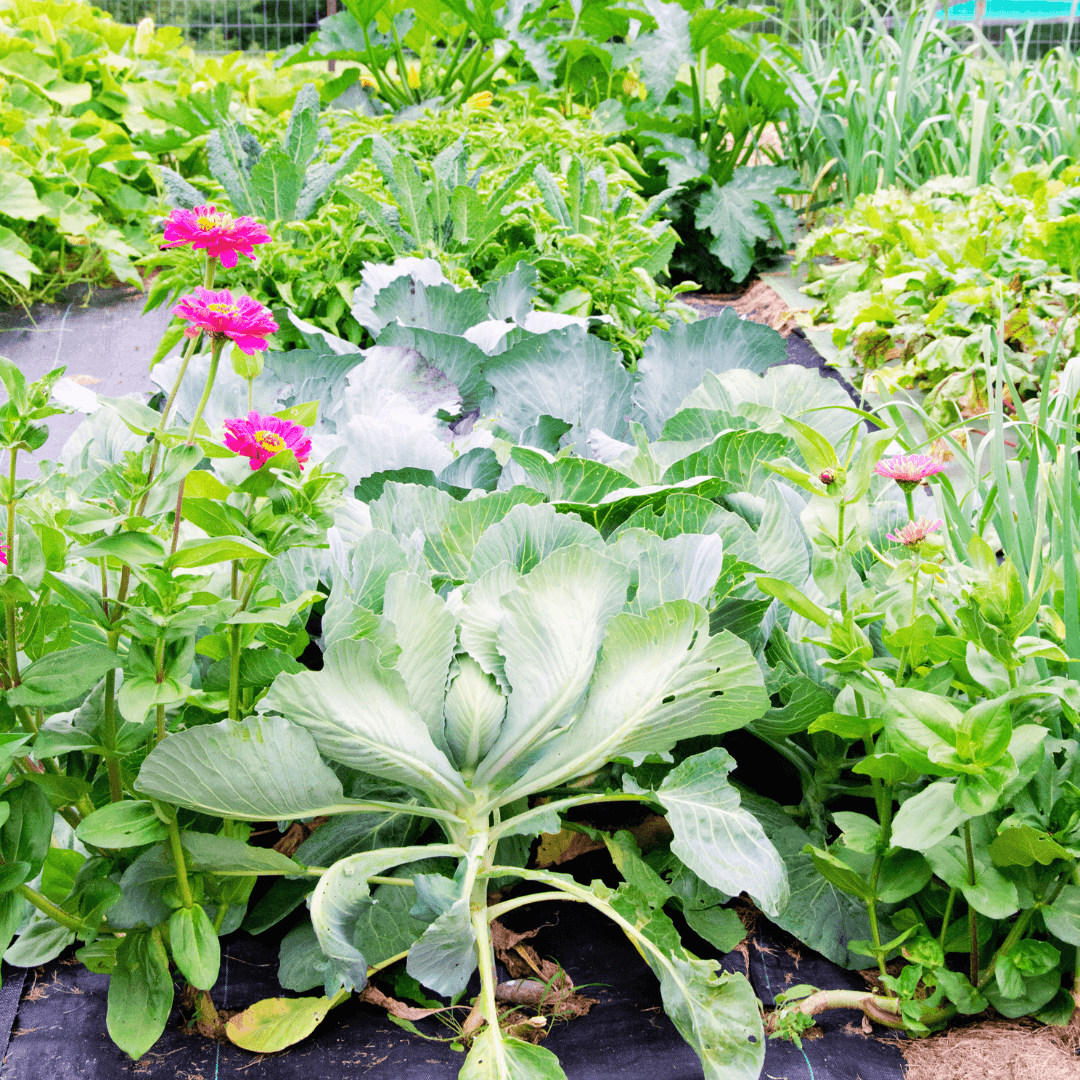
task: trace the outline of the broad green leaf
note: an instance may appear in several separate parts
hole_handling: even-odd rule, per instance
[[[135,787],[148,796],[215,816],[260,821],[310,817],[329,812],[341,812],[348,801],[344,798],[340,780],[322,760],[310,734],[280,717],[259,717],[238,722],[226,721],[181,731],[158,744],[144,762]]]
[[[270,221],[290,221],[294,219],[296,208],[302,185],[303,176],[302,167],[285,152],[276,148],[270,148],[264,152],[251,171],[250,182],[252,192],[261,203],[262,217]]]
[[[796,587],[802,587],[806,583],[810,570],[810,557],[801,524],[783,495],[781,486],[776,481],[765,484],[765,506],[760,525],[757,530],[758,550],[757,556],[753,561],[771,576],[788,582]]]
[[[93,688],[106,672],[119,666],[121,662],[117,654],[102,644],[87,644],[73,646],[62,651],[49,653],[22,670],[21,685],[7,692],[6,699],[9,704],[36,708],[67,703]]]
[[[765,165],[739,167],[729,182],[721,187],[714,184],[700,197],[695,215],[695,225],[702,230],[709,230],[715,238],[708,249],[729,270],[736,281],[743,281],[750,272],[759,242],[767,241],[777,232],[784,244],[790,243],[796,221],[795,215],[777,195],[777,189],[791,187],[798,182],[797,174],[791,168]]]
[[[79,556],[87,559],[112,558],[128,566],[158,565],[165,561],[167,550],[165,543],[158,537],[150,533],[136,532],[121,532],[103,538],[75,551]]]
[[[707,446],[674,463],[663,475],[662,483],[671,484],[697,477],[712,476],[725,480],[728,491],[744,491],[753,494],[765,494],[771,474],[764,463],[783,454],[789,442],[785,436],[760,430],[724,432]]]
[[[483,373],[496,392],[490,410],[500,426],[516,439],[544,414],[572,424],[567,439],[582,453],[593,428],[619,439],[627,427],[624,417],[630,412],[631,378],[609,345],[574,325],[563,329],[525,338],[503,353],[489,358]]]
[[[782,336],[769,327],[738,318],[734,310],[726,309],[719,316],[687,324],[676,319],[669,330],[654,330],[647,339],[638,368],[640,379],[633,393],[633,400],[646,414],[645,426],[650,438],[658,439],[666,422],[678,412],[683,402],[701,383],[707,371],[717,374],[739,367],[759,375],[772,365],[786,363],[786,349]]]
[[[301,168],[305,167],[315,153],[318,139],[318,117],[320,101],[318,89],[314,83],[305,83],[297,93],[283,140],[283,145],[291,160]]]
[[[502,625],[498,637],[499,652],[505,659],[505,675],[513,689],[498,740],[477,770],[474,784],[485,785],[567,719],[584,697],[597,660],[597,651],[610,619],[625,606],[628,575],[623,567],[590,548],[576,545],[556,550],[520,581],[518,587],[504,596]]]
[[[238,839],[203,832],[183,831],[181,835],[181,843],[189,855],[192,869],[205,872],[227,874],[283,874],[290,875],[302,872],[302,865],[272,848],[253,847]]]
[[[171,954],[179,969],[191,985],[202,990],[211,990],[217,981],[220,963],[220,946],[217,933],[201,905],[197,904],[190,908],[182,907],[174,911],[169,921],[169,937]]]
[[[468,777],[488,752],[498,737],[506,712],[507,699],[500,691],[494,676],[486,673],[472,656],[462,655],[451,669],[451,681],[442,704],[446,741],[451,754],[459,769]]]
[[[75,940],[75,932],[47,918],[40,918],[29,926],[3,954],[3,960],[12,966],[24,968],[38,967],[55,959]]]
[[[230,1041],[244,1049],[261,1054],[276,1053],[304,1039],[316,1029],[337,1001],[324,997],[300,997],[296,998],[272,998],[259,1001],[228,1021],[226,1031]]]
[[[477,663],[486,674],[493,675],[504,693],[509,692],[510,687],[505,675],[504,660],[498,645],[498,636],[501,629],[503,613],[502,598],[517,586],[520,576],[516,569],[508,562],[499,562],[482,574],[464,591],[464,598],[459,616],[459,633],[461,645]]]
[[[436,746],[445,751],[447,747],[444,735],[443,704],[450,664],[457,645],[457,634],[454,616],[438,593],[414,574],[398,572],[388,577],[384,597],[384,615],[393,625],[400,652],[393,666],[405,683],[410,703],[426,726]]]
[[[457,334],[443,333],[422,327],[391,323],[382,330],[379,336],[379,346],[395,346],[414,350],[441,372],[455,385],[461,397],[460,412],[467,413],[479,407],[490,393],[490,388],[482,373],[482,367],[489,358],[476,344]]]
[[[117,950],[116,963],[109,982],[106,1024],[113,1042],[137,1061],[158,1041],[165,1028],[173,1002],[174,989],[167,956],[159,931],[155,929],[148,932],[128,933]]]
[[[733,908],[712,907],[699,910],[684,910],[684,918],[691,929],[721,953],[732,952],[747,936],[746,927]]]
[[[622,530],[616,542],[607,549],[611,555],[626,563],[632,574],[632,584],[636,585],[635,597],[627,609],[634,614],[643,615],[653,608],[670,601],[685,600],[698,604],[706,604],[721,574],[724,564],[724,547],[720,536],[685,534],[664,539],[643,530]]]
[[[1033,829],[1025,823],[1016,827],[1003,829],[990,845],[989,852],[991,859],[996,866],[1030,866],[1036,863],[1046,866],[1058,859],[1071,860],[1073,856],[1046,833]]]
[[[206,148],[210,172],[224,187],[236,213],[248,215],[260,215],[261,209],[250,180],[250,172],[261,154],[261,149],[255,139],[242,124],[223,121],[209,137]]]
[[[461,777],[433,741],[426,726],[410,702],[405,681],[397,671],[381,666],[379,649],[368,639],[338,641],[327,650],[322,671],[279,676],[259,705],[260,712],[277,712],[311,733],[321,752],[331,759],[376,776],[417,789],[443,806],[452,807],[467,798]]]
[[[499,520],[487,528],[474,545],[467,579],[475,582],[484,574],[503,563],[510,563],[519,574],[527,574],[556,550],[572,545],[586,546],[600,552],[606,547],[598,531],[571,515],[558,514],[552,506],[542,504],[514,506]]]
[[[102,749],[95,738],[67,724],[61,726],[54,718],[48,722],[51,726],[42,728],[34,740],[33,755],[37,761],[71,752],[73,750],[101,753]]]
[[[30,878],[36,877],[41,871],[50,847],[54,814],[45,793],[33,784],[21,783],[8,788],[4,796],[8,811],[0,829],[0,853],[5,863],[24,862],[31,864]]]
[[[457,1080],[567,1080],[556,1055],[546,1048],[495,1032],[490,1026],[485,1025],[475,1039]]]
[[[366,985],[368,963],[362,950],[365,943],[354,939],[354,930],[357,919],[372,905],[368,877],[386,873],[388,869],[412,862],[444,855],[459,855],[462,850],[448,845],[429,844],[421,847],[389,848],[353,855],[334,864],[320,879],[311,899],[311,918],[322,950],[329,962],[325,975],[325,986],[327,994],[335,994],[341,989],[361,988]]]
[[[30,875],[30,863],[5,863],[0,869],[0,893],[9,892],[13,889],[17,889]],[[67,895],[66,891],[58,900],[64,900]]]
[[[705,375],[701,386],[682,403],[683,408],[719,409],[746,417],[763,429],[772,432],[786,432],[786,417],[794,417],[810,425],[837,445],[861,420],[854,413],[851,398],[838,382],[812,369],[782,363],[770,368],[761,376],[737,368],[717,376],[710,372]]]
[[[757,1080],[764,1062],[765,1036],[757,999],[748,981],[741,974],[718,971],[716,961],[685,959],[673,954],[665,965],[657,965],[665,1011],[683,1037],[697,1053],[704,1070],[705,1080]]]
[[[511,458],[523,469],[529,484],[542,492],[551,502],[594,503],[615,491],[639,486],[624,474],[602,463],[579,457],[567,457],[555,459],[541,451],[527,447],[513,447],[510,453]]]
[[[753,812],[785,862],[792,899],[784,910],[773,922],[844,968],[859,969],[866,967],[866,957],[848,950],[848,942],[870,938],[870,928],[865,906],[862,902],[842,892],[819,874],[810,855],[803,850],[812,838],[772,801],[744,792],[741,805]]]
[[[644,617],[620,613],[610,621],[587,700],[577,718],[566,731],[545,745],[543,754],[518,786],[524,789],[530,783],[547,786],[590,772],[617,756],[666,752],[679,740],[699,735],[717,735],[743,726],[762,715],[768,706],[761,671],[746,643],[726,632],[709,637],[706,610],[686,601],[675,601],[653,609]]]
[[[284,989],[302,993],[322,985],[323,975],[320,965],[324,960],[314,929],[309,920],[304,919],[283,937],[279,951],[278,982]]]
[[[1052,904],[1042,909],[1042,914],[1048,930],[1057,937],[1070,944],[1080,946],[1080,887],[1073,885],[1066,885]]]
[[[4,208],[6,216],[26,221],[35,221],[50,209],[38,199],[34,186],[28,178],[8,170],[0,178],[0,203]]]
[[[86,860],[85,856],[71,849],[54,847],[50,847],[43,866],[40,890],[45,896],[56,903],[62,903],[71,892],[79,872]]]
[[[166,839],[168,835],[168,828],[160,819],[149,801],[127,801],[108,804],[82,820],[76,830],[76,837],[84,843],[103,848],[117,849],[147,845]]]
[[[968,884],[968,869],[964,843],[959,837],[948,837],[935,847],[923,853],[936,875],[952,888],[958,888],[968,902],[975,910],[991,919],[1006,919],[1020,909],[1016,885],[1002,876],[983,854],[982,850],[976,845],[976,881],[974,886]]]
[[[462,897],[432,922],[410,949],[406,965],[407,972],[425,986],[443,996],[452,997],[464,992],[477,965],[475,929],[472,924],[469,897]]]
[[[951,834],[970,816],[957,807],[954,796],[955,786],[951,781],[936,781],[903,803],[894,817],[892,829],[892,842],[899,846],[924,852],[934,847]]]
[[[167,568],[195,568],[235,560],[253,558],[268,559],[272,556],[261,546],[240,536],[197,538],[184,541],[173,555],[166,560]]]
[[[752,814],[740,806],[740,795],[727,781],[727,774],[736,763],[724,749],[715,748],[686,759],[665,778],[655,794],[665,809],[674,834],[671,850],[704,881],[731,896],[746,891],[766,914],[772,916],[781,912],[788,902],[789,888],[784,863]]]

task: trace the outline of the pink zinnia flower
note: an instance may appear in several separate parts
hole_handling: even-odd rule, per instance
[[[895,533],[886,534],[888,540],[916,550],[929,535],[941,528],[943,523],[940,519],[932,521],[922,516],[917,522],[910,522]]]
[[[265,227],[249,216],[234,218],[209,204],[192,209],[174,209],[164,227],[164,248],[190,243],[195,250],[205,249],[209,258],[218,258],[223,267],[231,268],[236,265],[238,252],[254,260],[253,245],[269,242],[271,238]]]
[[[172,310],[173,314],[188,320],[191,325],[184,332],[186,336],[193,337],[203,330],[217,337],[231,339],[246,355],[267,348],[265,335],[278,330],[278,325],[267,308],[249,297],[240,296],[234,299],[229,290],[215,291],[196,286],[194,295],[186,297]]]
[[[874,469],[875,474],[894,480],[906,491],[911,491],[928,478],[944,470],[944,464],[928,455],[916,454],[912,455],[903,455],[879,462]]]
[[[6,545],[0,545],[0,565],[7,566],[9,565],[8,554],[10,548]]]
[[[227,448],[251,459],[251,470],[257,470],[275,455],[287,449],[292,450],[301,467],[308,461],[312,445],[303,426],[272,416],[264,416],[253,410],[244,418],[229,419],[224,422],[227,430],[224,441]]]

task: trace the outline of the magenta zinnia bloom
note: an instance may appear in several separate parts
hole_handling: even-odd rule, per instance
[[[928,478],[944,470],[944,464],[928,455],[916,454],[912,455],[903,455],[879,462],[873,470],[876,474],[895,481],[906,491],[911,491]]]
[[[308,461],[312,445],[303,426],[272,416],[264,416],[253,409],[246,418],[226,419],[225,445],[228,449],[251,458],[251,470],[257,470],[275,455],[287,449],[292,450],[301,467]]]
[[[0,565],[7,566],[9,565],[8,554],[10,548],[6,545],[0,545]]]
[[[184,331],[186,336],[193,337],[203,330],[214,336],[232,340],[247,355],[267,348],[265,335],[278,330],[278,325],[267,308],[249,297],[240,296],[234,299],[229,290],[215,291],[196,286],[194,295],[186,297],[172,310],[172,314],[188,320],[191,325]]]
[[[253,245],[269,242],[270,235],[262,224],[247,216],[234,218],[209,204],[192,209],[174,209],[164,227],[164,248],[190,243],[195,250],[205,249],[209,258],[218,258],[223,267],[231,268],[236,265],[238,252],[254,260]]]
[[[917,522],[913,521],[909,523],[895,533],[887,534],[887,539],[913,549],[918,548],[930,533],[934,532],[941,528],[943,523],[940,519],[932,521],[922,516]]]

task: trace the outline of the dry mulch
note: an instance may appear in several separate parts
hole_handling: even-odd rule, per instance
[[[1080,1076],[1080,1012],[1067,1027],[1045,1026],[1030,1020],[986,1019],[967,1026],[954,1026],[939,1034],[923,1039],[906,1041],[901,1048],[908,1064],[907,1080],[1056,1080],[1078,1080]]]
[[[757,280],[741,291],[727,294],[687,294],[682,297],[683,301],[703,315],[718,315],[723,308],[732,307],[740,317],[769,326],[778,331],[786,338],[797,326],[790,308],[773,289],[762,280]]]

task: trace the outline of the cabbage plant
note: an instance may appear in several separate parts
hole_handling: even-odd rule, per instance
[[[324,978],[325,1008],[368,982],[373,887],[388,912],[397,907],[384,890],[408,889],[420,899],[411,914],[428,924],[408,949],[407,973],[448,998],[463,993],[478,969],[483,1025],[460,1073],[461,1078],[564,1077],[555,1055],[500,1030],[490,923],[518,906],[549,901],[583,902],[604,913],[632,940],[659,978],[667,1013],[698,1054],[709,1080],[757,1077],[765,1054],[759,1006],[747,979],[686,951],[663,907],[659,878],[634,852],[619,889],[525,866],[532,836],[561,830],[560,814],[591,803],[641,801],[665,812],[674,834],[672,848],[690,879],[729,896],[746,891],[767,914],[783,908],[788,886],[781,859],[726,777],[733,760],[719,745],[683,760],[654,791],[624,775],[623,791],[566,786],[615,760],[639,763],[691,737],[720,735],[758,718],[769,705],[760,669],[747,643],[725,631],[710,636],[707,604],[720,572],[724,545],[716,535],[684,535],[666,539],[632,528],[608,544],[592,526],[548,506],[520,504],[488,528],[455,538],[467,570],[463,583],[437,591],[418,549],[377,528],[367,532],[346,555],[337,549],[334,589],[324,617],[325,666],[320,670],[278,675],[253,717],[193,728],[159,743],[142,766],[137,785],[145,795],[200,812],[249,821],[391,810],[435,823],[442,834],[429,843],[353,853],[325,868],[296,866],[296,874],[319,878],[310,901],[314,962]],[[489,906],[492,881],[509,877],[540,889]],[[340,775],[380,784],[380,798],[346,798]],[[435,857],[457,860],[453,878],[430,872]],[[531,796],[555,790],[553,800],[531,805]]]

